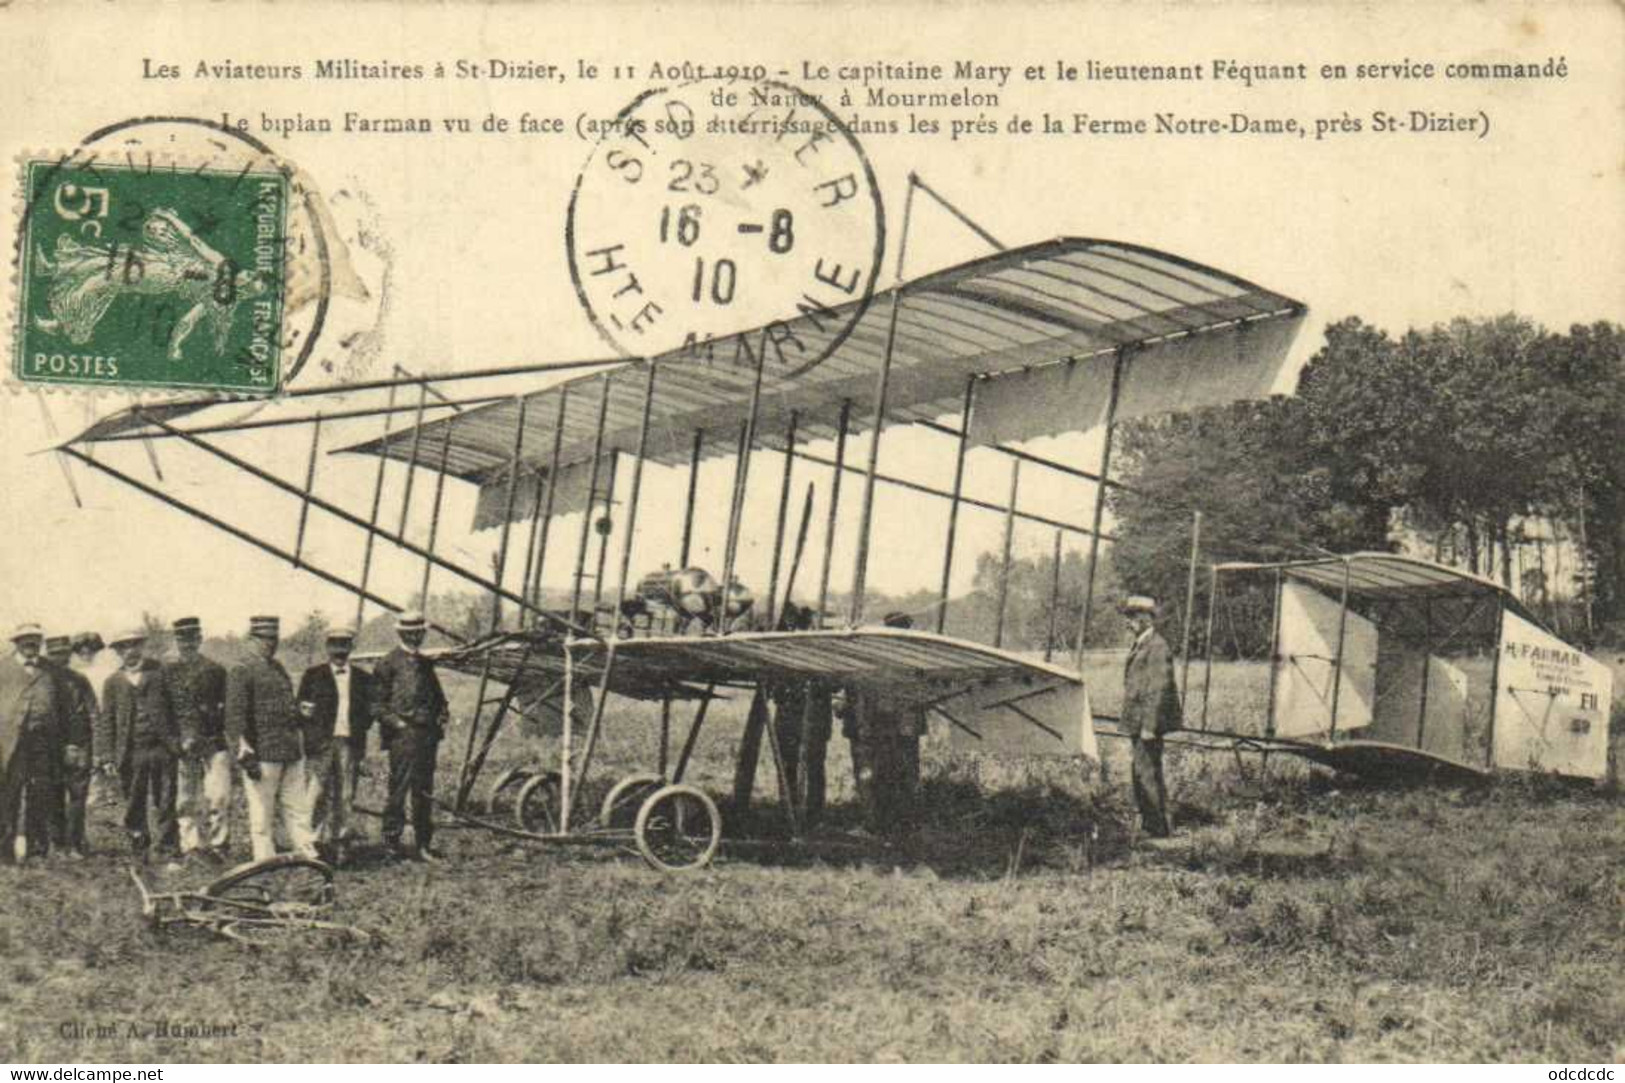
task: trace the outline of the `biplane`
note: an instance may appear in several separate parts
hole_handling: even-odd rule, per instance
[[[495,789],[519,789],[514,833],[548,842],[632,841],[657,868],[690,868],[708,863],[723,837],[716,802],[684,779],[710,703],[727,694],[763,699],[773,687],[797,683],[880,690],[897,703],[941,718],[961,747],[1024,754],[1096,757],[1095,729],[1079,669],[1004,649],[1004,618],[1014,524],[1035,523],[1087,543],[1089,577],[1076,644],[1081,653],[1095,592],[1115,426],[1132,417],[1269,394],[1307,309],[1301,302],[1209,266],[1131,243],[1068,237],[1006,250],[875,292],[817,364],[777,373],[765,350],[722,361],[681,349],[649,358],[541,364],[288,389],[276,399],[249,404],[194,397],[133,406],[103,418],[58,447],[62,454],[356,596],[358,625],[368,605],[398,612],[415,599],[385,596],[373,580],[376,549],[421,563],[418,597],[428,598],[431,576],[449,576],[493,599],[489,624],[477,635],[436,627],[453,645],[434,652],[438,665],[473,676],[479,687],[451,807],[466,816],[486,757],[512,717],[552,713],[561,731],[558,767],[503,776]],[[864,609],[876,494],[881,489],[929,494],[948,503],[934,629],[869,627]],[[944,634],[960,512],[974,506],[1002,514],[1005,524],[998,626],[989,645]],[[661,723],[650,771],[619,780],[595,812],[580,806],[596,753],[620,699],[659,703]],[[632,567],[646,463],[687,471],[680,545],[657,569]],[[880,470],[884,434],[905,427],[940,437],[955,466],[951,488],[934,487]],[[805,630],[784,631],[809,533],[811,494],[796,528],[789,521],[795,467],[828,479]],[[154,450],[160,441],[261,486],[251,503],[239,488],[207,509],[198,493],[164,481]],[[445,549],[441,513],[448,479],[474,489],[474,530],[498,532],[490,570]],[[1090,485],[1084,521],[1017,508],[1023,469]],[[377,459],[370,496],[350,506],[318,484],[326,453]],[[302,471],[278,470],[229,441],[288,427],[310,432]],[[312,553],[307,532],[316,519],[361,534],[360,574],[351,576]],[[1033,438],[1103,429],[1099,466],[1087,470],[1021,446]],[[747,526],[749,471],[766,456],[783,466],[773,523]],[[967,457],[973,452],[1009,463],[1009,499],[1001,505],[964,492]],[[696,522],[713,512],[725,525],[720,568],[695,569],[691,545]],[[742,587],[743,531],[768,539],[760,593]],[[855,553],[843,614],[830,614],[833,553],[839,542]],[[699,467],[712,458],[733,464],[729,493],[701,499]],[[286,542],[242,521],[242,511],[279,499]],[[548,604],[542,576],[563,561],[571,568],[568,605]],[[837,538],[845,480],[858,486],[856,537]],[[398,516],[383,511],[389,465],[397,464]],[[671,730],[674,710],[693,707],[680,743]],[[866,434],[864,463],[849,461],[852,442]],[[803,826],[794,800],[785,803],[792,835]],[[419,473],[433,485],[413,506]]]
[[[1603,780],[1609,773],[1612,671],[1548,631],[1511,591],[1490,579],[1417,558],[1382,551],[1289,562],[1214,564],[1211,569],[1206,656],[1199,695],[1187,696],[1189,729],[1178,738],[1192,744],[1289,753],[1349,773],[1477,778],[1500,768]],[[1215,659],[1241,661],[1230,669],[1237,687],[1215,692]],[[1269,644],[1260,662],[1249,644]]]

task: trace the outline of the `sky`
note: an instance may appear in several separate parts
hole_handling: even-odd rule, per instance
[[[967,7],[898,8],[922,16],[855,35],[850,21],[795,6],[736,13],[732,44],[800,71],[797,60],[976,56],[1049,65],[1057,54],[1113,60],[1276,56],[1284,46],[1310,58],[1390,59],[1394,48],[1435,57],[1567,57],[1569,80],[1528,86],[1077,87],[1011,87],[1008,99],[1027,112],[1290,111],[1306,116],[1419,108],[1491,115],[1492,136],[1416,135],[1335,140],[1059,138],[1002,134],[958,142],[904,136],[865,139],[893,227],[911,169],[1009,246],[1067,234],[1132,241],[1214,266],[1305,302],[1311,311],[1278,389],[1285,393],[1329,322],[1352,314],[1394,332],[1451,318],[1517,311],[1550,327],[1625,315],[1625,120],[1618,66],[1625,42],[1617,9],[1577,4],[1530,19],[1514,8],[1336,8],[1165,8],[1154,16],[1102,5],[1076,17],[1039,5],[990,26]],[[570,186],[591,148],[572,137],[294,137],[272,139],[326,195],[367,298],[339,300],[318,361],[334,361],[330,380],[598,357],[606,351],[571,288],[561,232]],[[165,84],[139,78],[142,58],[282,61],[328,55],[332,40],[366,40],[369,57],[508,56],[515,42],[548,42],[548,54],[649,61],[715,54],[702,22],[663,23],[663,35],[629,39],[611,12],[574,12],[565,37],[559,7],[396,10],[363,26],[348,12],[278,4],[252,34],[215,9],[191,12],[184,26],[161,9],[106,9],[98,63],[88,67],[44,13],[8,11],[7,85],[26,88],[0,105],[4,153],[63,144],[128,113],[267,115],[415,112],[612,114],[643,84],[250,86],[186,79]],[[201,616],[211,631],[241,631],[251,613],[354,615],[353,599],[79,465],[66,468],[44,449],[125,401],[115,395],[15,393],[0,391],[0,622],[109,630],[151,614]],[[891,593],[936,586],[947,507],[881,490],[868,583]],[[298,504],[157,441],[164,486],[228,512],[259,536],[292,547]],[[632,577],[675,559],[685,472],[652,466],[645,477]],[[918,203],[909,239],[907,277],[988,254],[985,243],[938,207]],[[764,454],[753,463],[740,571],[753,585],[764,582],[782,465]],[[952,478],[952,439],[901,430],[886,437],[880,469],[944,488]],[[1095,495],[1089,483],[1025,472],[1021,508],[1087,524]],[[306,430],[272,429],[220,443],[297,483],[304,470]],[[470,534],[471,492],[449,484],[440,541],[449,557],[485,568],[496,533]],[[696,562],[719,569],[729,467],[713,461],[702,473]],[[362,537],[315,512],[305,537],[309,558],[354,575],[362,560]],[[354,508],[368,505],[376,462],[336,456],[322,463],[318,492]],[[953,590],[968,590],[975,554],[1000,545],[999,515],[965,511]],[[829,478],[822,468],[797,466],[793,505],[815,484],[814,527],[797,594],[815,582]],[[416,591],[422,564],[378,546],[371,580],[381,594],[404,601]],[[970,458],[966,494],[1000,503],[1008,490],[1008,459],[980,450]],[[859,486],[848,482],[832,572],[835,591],[849,584]],[[1031,449],[1092,470],[1100,451],[1099,433],[1034,442]],[[550,539],[548,585],[564,586],[580,520],[565,518]],[[97,451],[148,483],[156,478],[143,450],[132,444]],[[406,533],[425,538],[429,487],[419,478]],[[1048,553],[1052,533],[1026,524],[1016,534],[1018,553]],[[395,525],[404,473],[393,466],[384,486],[384,523]],[[375,420],[328,427],[332,437],[377,435]],[[897,229],[889,235],[882,286],[895,281]]]

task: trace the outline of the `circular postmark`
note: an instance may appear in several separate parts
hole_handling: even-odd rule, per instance
[[[605,341],[626,357],[650,357],[676,350],[700,360],[760,364],[780,378],[817,366],[849,336],[873,296],[885,246],[884,210],[871,163],[857,139],[819,99],[785,83],[702,79],[645,92],[603,126],[603,131],[571,193],[566,233],[570,273],[580,302]]]
[[[24,203],[14,263],[19,281],[16,374],[24,383],[209,390],[252,395],[275,393],[297,375],[318,348],[336,295],[361,298],[369,293],[352,272],[330,208],[305,174],[254,136],[219,122],[197,118],[148,116],[124,120],[92,132],[66,154],[32,157],[22,162]]]

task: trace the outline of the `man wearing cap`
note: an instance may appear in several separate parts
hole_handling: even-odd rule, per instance
[[[1125,665],[1123,704],[1120,724],[1132,743],[1132,783],[1144,832],[1153,837],[1166,838],[1171,834],[1162,764],[1162,735],[1179,729],[1182,723],[1180,698],[1175,681],[1172,652],[1155,627],[1156,600],[1142,595],[1131,595],[1124,600],[1120,608],[1135,637]]]
[[[227,673],[223,666],[201,654],[202,630],[198,617],[182,617],[172,624],[178,658],[166,668],[180,740],[177,786],[179,840],[183,858],[201,854],[223,857],[229,843],[229,813],[232,787],[231,758],[225,742],[224,720]]]
[[[104,681],[100,729],[94,743],[104,773],[118,772],[126,799],[125,825],[133,851],[145,861],[156,850],[168,854],[176,854],[178,841],[175,814],[176,760],[181,745],[168,686],[160,661],[145,655],[145,632],[133,629],[115,637],[111,645],[121,658],[121,667]]]
[[[389,792],[383,817],[383,839],[396,855],[434,861],[441,856],[432,850],[434,774],[438,744],[443,733],[448,704],[432,664],[421,652],[427,625],[422,613],[408,610],[397,619],[397,631],[400,642],[374,669],[376,712],[389,763]],[[406,800],[411,796],[415,849],[405,850],[401,842],[406,819]]]
[[[86,857],[86,807],[92,771],[93,733],[99,717],[97,699],[89,679],[72,667],[72,637],[59,634],[45,639],[45,655],[63,689],[67,712],[62,736],[57,805],[54,817],[54,841],[61,855],[73,859]]]
[[[279,619],[273,615],[250,618],[249,641],[253,657],[233,668],[228,675],[225,724],[228,749],[233,751],[243,772],[253,859],[265,860],[276,854],[275,833],[278,824],[295,853],[316,857],[309,786],[307,781],[303,730],[290,677],[274,656],[279,643]]]
[[[58,759],[67,715],[65,688],[42,657],[43,631],[36,623],[18,626],[12,637],[13,655],[0,661],[0,865],[17,861],[17,834],[23,833],[29,857],[42,857],[49,852],[51,829],[57,806]]]
[[[356,633],[353,628],[332,628],[326,635],[327,661],[311,666],[302,675],[298,690],[299,709],[305,720],[307,771],[314,790],[317,842],[329,848],[335,860],[342,863],[353,832],[350,816],[362,760],[365,756],[367,734],[373,720],[372,676],[349,663]]]

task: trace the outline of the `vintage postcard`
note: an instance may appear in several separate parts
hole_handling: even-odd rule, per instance
[[[1625,9],[1614,3],[973,3],[29,2],[0,3],[4,365],[0,377],[0,1059],[19,1067],[291,1063],[756,1062],[1499,1062],[1598,1066],[1625,1058],[1621,851],[1625,838]]]

